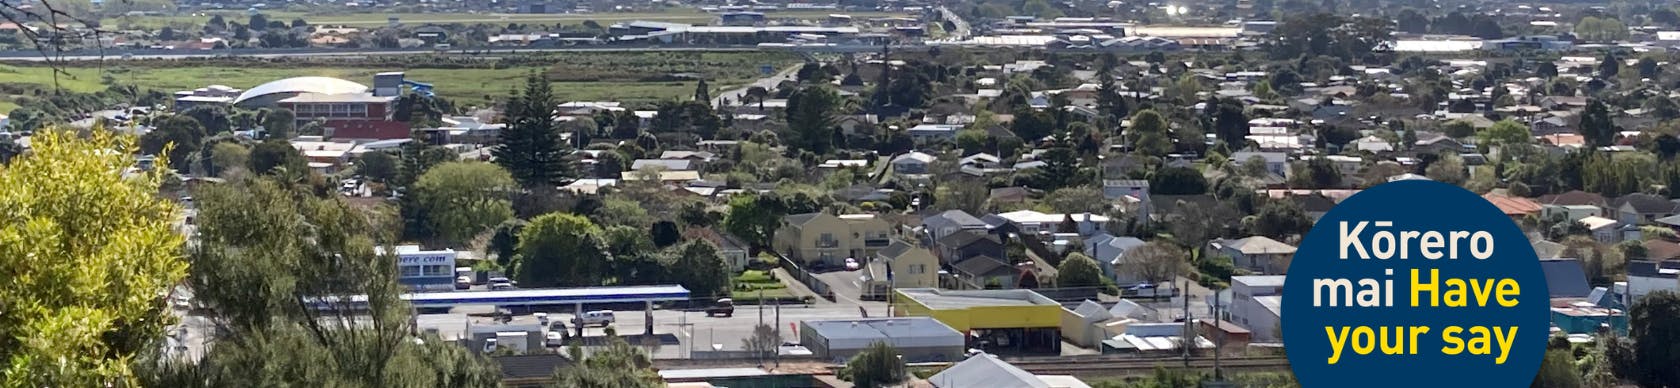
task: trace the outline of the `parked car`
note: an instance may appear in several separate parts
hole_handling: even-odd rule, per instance
[[[471,288],[472,284],[472,279],[467,276],[460,276],[455,279],[454,287],[458,290],[467,290]]]
[[[542,312],[538,312],[533,314],[534,317],[536,317],[540,325],[544,326],[548,326],[550,321],[547,313]]]
[[[715,305],[706,308],[705,312],[708,317],[715,316],[732,317],[734,307],[732,299],[726,298],[717,300]]]
[[[861,266],[857,260],[853,258],[845,258],[845,270],[852,271],[859,270]]]
[[[615,323],[616,319],[612,310],[600,310],[598,311],[590,311],[579,315],[572,320],[572,323],[581,326],[599,325],[605,327]]]
[[[565,334],[560,331],[549,331],[545,336],[545,345],[548,347],[558,347],[564,345]]]
[[[489,279],[490,290],[502,290],[513,289],[514,287],[511,281],[504,277],[497,277]]]

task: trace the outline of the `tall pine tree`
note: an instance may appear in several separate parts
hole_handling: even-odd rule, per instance
[[[505,110],[506,126],[499,135],[500,145],[492,150],[496,163],[508,170],[519,183],[527,187],[537,187],[557,184],[567,177],[573,175],[565,158],[565,145],[561,138],[560,130],[553,120],[554,99],[549,81],[536,73],[528,77],[523,94],[511,98]]]
[[[709,105],[712,99],[711,97],[708,83],[703,79],[699,79],[695,92],[694,98],[696,102],[704,103]]]

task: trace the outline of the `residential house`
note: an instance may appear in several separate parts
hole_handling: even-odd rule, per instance
[[[1548,110],[1561,110],[1584,109],[1588,104],[1588,98],[1583,96],[1548,96],[1543,98],[1539,101],[1540,106]]]
[[[1638,225],[1652,223],[1657,219],[1680,214],[1680,205],[1664,196],[1640,193],[1626,195],[1611,201],[1611,213],[1614,213],[1616,220],[1627,225]]]
[[[963,230],[974,230],[983,232],[988,229],[986,223],[975,217],[961,210],[948,210],[922,219],[922,227],[929,241],[939,241],[950,235]]]
[[[988,233],[984,231],[970,230],[965,229],[957,231],[935,241],[933,245],[937,251],[939,257],[943,263],[952,264],[981,256],[987,256],[1000,259],[1006,257],[1004,242],[998,235]]]
[[[1109,219],[1108,217],[1091,213],[1071,214],[1050,214],[1029,210],[1014,211],[997,215],[1018,225],[1021,231],[1027,233],[1039,233],[1044,232],[1053,233],[1058,232],[1062,224],[1071,221],[1075,227],[1074,231],[1082,236],[1087,236],[1102,230]]]
[[[1380,154],[1394,151],[1393,143],[1377,135],[1370,135],[1354,141],[1355,149],[1362,151],[1366,151]]]
[[[1565,193],[1541,196],[1538,200],[1539,203],[1546,206],[1589,206],[1601,209],[1596,215],[1605,216],[1603,209],[1609,208],[1608,202],[1602,195],[1579,190],[1573,190]]]
[[[1639,260],[1628,260],[1628,266],[1626,298],[1624,305],[1630,306],[1643,297],[1656,291],[1667,290],[1680,293],[1680,262],[1671,262]]]
[[[691,227],[684,231],[684,239],[708,241],[718,248],[720,254],[725,260],[731,273],[738,273],[746,269],[753,257],[750,251],[749,246],[736,237],[711,228]]]
[[[1439,154],[1447,152],[1456,153],[1462,153],[1466,152],[1465,144],[1458,140],[1437,132],[1420,131],[1416,131],[1417,140],[1410,151],[1413,155],[1422,154]]]
[[[893,168],[894,173],[901,174],[927,174],[929,165],[937,159],[933,156],[925,153],[913,151],[893,158],[890,163]]]
[[[640,171],[650,168],[655,168],[664,171],[694,171],[699,169],[696,161],[687,159],[637,159],[632,162],[631,171]]]
[[[1127,197],[1132,197],[1139,203],[1147,203],[1149,200],[1149,190],[1150,186],[1148,180],[1126,179],[1104,179],[1102,182],[1102,192],[1105,198],[1111,201],[1117,201]]]
[[[1014,289],[1021,277],[1022,272],[1008,261],[1003,259],[982,255],[951,264],[949,273],[953,276],[954,284],[948,284],[949,288],[984,289]]]
[[[1297,248],[1288,244],[1280,242],[1264,236],[1253,236],[1240,239],[1218,239],[1210,242],[1210,248],[1219,253],[1231,257],[1235,267],[1259,273],[1266,274],[1284,275]]]
[[[1003,168],[1002,159],[994,155],[987,153],[976,153],[959,159],[959,166],[969,167],[970,166],[983,169]]]
[[[921,145],[954,142],[958,131],[963,127],[961,125],[941,124],[921,124],[911,128],[907,131],[913,140],[915,144]]]
[[[938,274],[940,267],[938,259],[928,250],[903,241],[894,241],[888,247],[877,252],[866,265],[861,294],[867,299],[877,300],[886,298],[891,288],[929,288],[938,287]]]
[[[1267,171],[1280,176],[1286,176],[1289,170],[1288,158],[1287,154],[1279,152],[1260,152],[1244,151],[1233,153],[1229,160],[1239,166],[1242,166],[1254,159],[1257,158],[1264,163]]]
[[[1116,279],[1117,284],[1127,285],[1142,282],[1130,271],[1124,271],[1120,267],[1122,257],[1132,250],[1145,244],[1143,240],[1134,237],[1126,236],[1117,237],[1104,233],[1099,233],[1084,241],[1084,253],[1088,256],[1097,261],[1106,276]],[[1121,272],[1128,272],[1122,275]]]
[[[1570,120],[1564,117],[1553,116],[1537,120],[1532,123],[1532,133],[1537,135],[1548,136],[1567,136],[1574,133],[1574,129],[1571,125]],[[1560,146],[1573,146],[1577,148],[1584,144],[1568,144],[1574,142],[1555,142],[1555,140],[1574,140],[1574,137],[1560,137],[1547,140],[1554,140],[1553,144]],[[1579,138],[1584,140],[1584,137]]]
[[[1281,314],[1281,294],[1283,290],[1285,276],[1279,275],[1267,276],[1233,276],[1231,283],[1232,301],[1229,306],[1231,322],[1242,326],[1252,332],[1252,342],[1260,343],[1275,342],[1281,340],[1281,329],[1279,325]]]
[[[889,245],[891,226],[884,221],[870,214],[837,216],[820,212],[785,216],[782,227],[775,232],[773,246],[783,255],[798,262],[808,264],[822,263],[827,266],[842,266],[845,258],[866,258]]]
[[[1582,225],[1589,231],[1591,236],[1597,241],[1608,244],[1613,244],[1620,241],[1620,224],[1617,220],[1596,216],[1587,216],[1575,221]]]
[[[659,158],[669,160],[676,159],[691,160],[702,164],[716,159],[717,155],[711,152],[707,151],[668,150],[662,152]]]
[[[1501,210],[1506,215],[1514,220],[1520,220],[1530,216],[1539,214],[1542,209],[1542,205],[1532,199],[1492,193],[1484,194],[1483,198],[1491,203]]]
[[[1300,195],[1287,195],[1285,199],[1298,205],[1309,218],[1316,222],[1337,205],[1337,201],[1323,194],[1317,192]]]

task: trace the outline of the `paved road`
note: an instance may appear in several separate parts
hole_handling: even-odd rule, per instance
[[[779,84],[784,81],[794,81],[798,71],[804,64],[798,64],[782,70],[779,72],[770,76],[759,79],[751,83],[732,90],[724,91],[713,98],[712,105],[715,107],[722,107],[728,105],[740,105],[749,89],[755,86],[762,87],[773,92]],[[725,103],[727,100],[729,104]]]
[[[957,14],[942,6],[937,9],[946,20],[951,22],[956,27],[954,31],[948,31],[948,38],[955,41],[960,41],[968,39],[971,34],[971,28],[969,24]]]

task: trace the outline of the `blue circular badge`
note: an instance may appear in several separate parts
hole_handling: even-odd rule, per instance
[[[1292,259],[1281,295],[1281,332],[1292,368],[1302,387],[1523,387],[1529,385],[1538,370],[1549,334],[1550,300],[1542,269],[1530,242],[1511,219],[1486,200],[1459,187],[1434,181],[1410,180],[1384,184],[1363,191],[1338,204],[1315,224]]]

